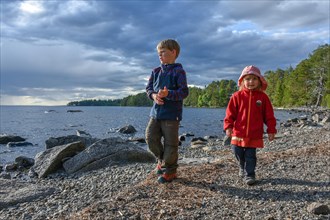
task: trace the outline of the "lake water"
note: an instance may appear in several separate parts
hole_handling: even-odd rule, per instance
[[[149,117],[150,107],[82,107],[58,106],[54,107],[44,106],[0,106],[0,134],[17,135],[26,138],[26,142],[31,142],[34,146],[16,147],[8,147],[5,145],[0,145],[0,165],[14,160],[17,156],[24,156],[33,157],[39,152],[45,150],[45,142],[48,138],[71,135],[75,135],[77,130],[83,130],[97,138],[105,138],[113,136],[120,136],[115,130],[129,124],[133,125],[136,129],[135,137],[144,137],[144,133]],[[222,131],[222,121],[225,115],[225,108],[212,109],[208,108],[184,108],[183,118],[179,132],[180,134],[187,133],[192,133],[197,137],[202,137],[208,135],[223,137],[224,133]],[[289,118],[297,117],[298,113],[283,111],[275,111],[275,115],[278,121],[278,125]],[[66,110],[80,110],[83,112],[77,112],[71,113]]]

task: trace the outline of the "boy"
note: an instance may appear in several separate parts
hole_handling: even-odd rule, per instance
[[[180,52],[180,45],[174,40],[168,39],[160,42],[157,46],[157,51],[161,65],[153,70],[149,79],[146,89],[147,94],[150,99],[153,100],[153,104],[150,114],[150,119],[146,129],[146,141],[150,151],[154,154],[158,161],[156,171],[159,176],[158,181],[160,183],[170,182],[176,178],[178,155],[178,150],[179,140],[178,138],[179,124],[182,118],[183,99],[187,97],[189,92],[187,85],[186,74],[181,64],[175,62]],[[163,137],[164,142],[160,141]]]

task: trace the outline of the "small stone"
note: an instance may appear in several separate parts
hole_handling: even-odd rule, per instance
[[[187,138],[183,135],[180,135],[179,137],[179,141],[185,141],[186,139]]]
[[[11,177],[10,173],[4,172],[0,174],[0,178],[5,179],[11,179]]]
[[[7,171],[13,171],[17,170],[17,166],[18,168],[17,163],[8,163],[10,164],[6,164],[4,170]]]
[[[274,217],[269,215],[268,217],[267,215],[265,219],[268,220],[275,220],[275,218]]]
[[[307,207],[308,212],[319,215],[321,214],[324,215],[330,214],[330,210],[328,206],[320,203],[315,202],[311,204]]]

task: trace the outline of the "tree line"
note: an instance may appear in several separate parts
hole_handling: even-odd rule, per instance
[[[268,87],[266,92],[275,107],[291,107],[314,106],[321,106],[330,108],[330,46],[326,44],[320,46],[309,55],[308,58],[300,62],[294,70],[291,66],[284,70],[280,69],[273,71],[270,70],[265,72],[265,77],[268,83]],[[210,107],[214,108],[221,107],[226,107],[231,96],[238,88],[235,80],[222,80],[212,82],[203,88],[195,87],[189,87],[189,95],[184,101],[184,106],[189,107]],[[152,102],[144,92],[136,95],[131,95],[122,99],[106,100],[87,100],[70,102],[66,105],[73,106],[151,106]]]
[[[231,80],[222,80],[220,81],[214,81],[203,89],[196,87],[189,87],[189,93],[188,97],[184,101],[184,106],[189,107],[225,107],[227,104],[232,93],[236,91],[237,87],[235,81]],[[97,100],[95,99],[79,101],[74,101],[67,104],[69,106],[151,106],[152,102],[147,96],[145,92],[143,92],[136,95],[130,95],[122,99],[106,100]]]
[[[330,108],[330,46],[326,44],[321,46],[320,46],[309,55],[308,58],[300,62],[295,69],[289,66],[286,70],[278,69],[275,71],[267,71],[265,74],[268,84],[267,92],[274,106],[281,107],[290,107],[313,106],[321,106]]]

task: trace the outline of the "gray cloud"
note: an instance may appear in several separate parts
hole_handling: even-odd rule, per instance
[[[191,85],[204,86],[215,80],[228,79],[237,79],[242,68],[247,65],[254,64],[260,67],[263,72],[293,66],[305,58],[318,46],[329,42],[329,1],[296,1],[292,0],[270,1],[146,1],[93,1],[1,1],[1,28],[1,94],[3,103],[12,103],[13,98],[29,96],[32,103],[34,96],[37,103],[44,103],[48,100],[52,100],[51,104],[96,97],[109,98],[121,98],[128,95],[143,91],[151,70],[159,64],[155,46],[161,39],[174,38],[180,42],[182,50],[177,61],[182,63],[187,72],[188,81]]]

